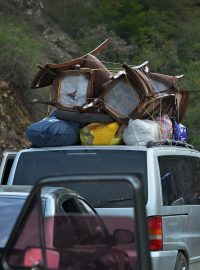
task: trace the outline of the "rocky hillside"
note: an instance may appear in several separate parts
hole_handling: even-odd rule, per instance
[[[29,123],[37,121],[48,114],[48,108],[44,105],[33,105],[30,101],[35,98],[45,100],[49,100],[49,89],[30,90],[30,84],[37,70],[36,64],[43,65],[48,62],[58,63],[76,58],[93,49],[104,40],[109,37],[110,45],[101,55],[100,59],[112,68],[122,67],[118,63],[128,62],[136,65],[148,60],[150,64],[149,67],[151,71],[170,75],[185,74],[185,78],[182,83],[181,88],[190,90],[190,105],[183,123],[189,130],[190,143],[200,150],[200,122],[199,118],[200,108],[200,82],[199,78],[200,68],[199,54],[200,42],[200,22],[199,17],[200,7],[197,0],[185,0],[183,5],[178,1],[169,0],[166,5],[166,1],[118,1],[119,5],[112,1],[106,1],[86,0],[83,5],[81,0],[62,1],[52,0],[0,0],[0,107],[0,156],[4,148],[19,149],[28,145],[25,134],[26,127]]]
[[[22,86],[20,81],[16,81],[15,77],[17,70],[13,74],[14,81],[12,81],[12,75],[7,78],[6,76],[9,72],[3,73],[5,69],[3,67],[0,73],[0,158],[4,149],[20,149],[29,146],[30,144],[26,137],[26,127],[31,123],[46,116],[47,108],[46,106],[36,105],[33,106],[29,101],[33,98],[38,98],[40,94],[45,95],[45,91],[31,91],[28,87],[31,82],[31,74],[29,74],[29,80],[26,87]],[[43,53],[39,63],[37,64],[43,64],[47,62],[61,62],[75,57],[78,51],[78,49],[74,41],[65,33],[49,18],[44,13],[44,8],[42,2],[39,0],[9,0],[7,1],[0,1],[0,11],[1,19],[5,17],[11,20],[14,18],[18,21],[24,20],[25,24],[30,24],[34,31],[31,35],[34,39],[44,45]],[[15,51],[14,58],[16,55],[16,61],[12,60],[11,67],[16,64],[13,69],[19,65],[20,58],[20,54],[18,58]],[[32,69],[36,71],[36,67],[30,66],[30,70],[26,68],[27,74]],[[0,40],[2,44],[4,40]],[[8,65],[4,67],[8,69]]]
[[[27,147],[30,143],[26,138],[25,132],[26,128],[32,121],[29,111],[24,103],[24,100],[21,89],[17,86],[12,84],[11,82],[5,81],[0,81],[0,153],[6,149],[19,149],[23,147]]]

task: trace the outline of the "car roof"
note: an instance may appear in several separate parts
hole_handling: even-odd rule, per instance
[[[79,145],[75,145],[73,146],[69,146],[51,147],[37,147],[33,148],[23,149],[20,151],[18,152],[34,152],[47,151],[70,150],[70,151],[77,150],[132,150],[145,151],[147,148],[144,146],[136,146],[118,145],[116,146],[112,145],[106,146],[108,145],[98,146],[91,146]]]
[[[18,185],[0,185],[0,196],[6,196],[25,197],[26,198],[29,194],[32,188],[32,186]],[[43,198],[47,198],[50,195],[58,196],[63,194],[64,193],[69,195],[69,197],[79,197],[79,195],[75,192],[71,190],[64,187],[45,187],[42,192],[42,196]]]
[[[154,149],[175,149],[189,149],[195,151],[197,151],[193,146],[183,141],[165,140],[164,141],[154,142],[150,142],[145,146],[141,146],[137,145],[133,146],[123,145],[100,145],[102,146],[94,145],[76,145],[70,146],[50,147],[36,147],[24,149],[18,152],[31,152],[50,151],[67,150],[71,151],[82,150],[121,150],[144,151],[148,151],[149,148]]]
[[[12,185],[13,186],[9,185],[0,185],[0,196],[5,196],[3,195],[10,196],[20,196],[27,197],[30,192],[32,188],[32,186]]]
[[[44,187],[42,191],[42,197],[46,198],[47,197],[50,195],[58,196],[63,194],[64,193],[68,195],[70,197],[79,197],[79,196],[76,192],[71,190],[64,187]]]

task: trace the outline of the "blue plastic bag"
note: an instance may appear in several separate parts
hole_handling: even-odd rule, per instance
[[[183,125],[179,123],[179,125],[175,120],[174,123],[174,130],[173,139],[177,141],[184,141],[186,142],[188,138],[187,132],[187,128]]]
[[[27,129],[26,133],[28,138],[32,143],[34,146],[41,147],[67,146],[71,145],[75,145],[79,139],[79,135],[80,125],[79,123],[71,122],[64,121],[56,118],[57,117],[47,117],[49,118],[45,118],[38,122],[34,123],[27,127]]]

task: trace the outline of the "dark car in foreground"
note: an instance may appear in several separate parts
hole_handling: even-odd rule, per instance
[[[98,252],[98,265],[102,267],[109,265],[109,269],[114,268],[118,270],[124,269],[131,269],[133,263],[126,251],[118,247],[115,240],[118,239],[118,243],[128,242],[132,242],[134,239],[133,235],[125,230],[121,231],[115,231],[113,237],[109,234],[103,222],[92,207],[81,197],[73,191],[63,187],[57,187],[45,186],[40,194],[42,210],[42,214],[45,218],[45,229],[46,243],[49,249],[48,253],[51,258],[51,266],[54,268],[58,259],[54,249],[59,247],[64,265],[68,257],[71,261],[79,259],[80,260],[93,254],[98,245],[100,252]],[[0,247],[2,251],[7,242],[10,234],[15,225],[20,212],[31,190],[31,186],[0,186]],[[31,266],[33,258],[38,258],[38,252],[40,252],[37,246],[39,232],[37,224],[39,220],[37,213],[34,213],[30,222],[26,228],[23,243],[25,245],[29,242],[24,259],[25,266]],[[77,247],[73,250],[72,248],[66,252],[66,246],[69,247],[72,243]],[[110,242],[109,247],[106,244],[108,238]],[[87,254],[84,248],[87,244]],[[92,269],[93,265],[87,266]]]
[[[129,176],[114,176],[110,175],[94,176],[90,175],[88,176],[66,176],[43,179],[33,188],[23,208],[11,233],[3,252],[1,261],[4,270],[30,269],[59,270],[130,270],[151,270],[151,266],[145,209],[145,204],[144,195],[141,183],[137,177]],[[64,206],[65,210],[58,211],[57,215],[48,214],[44,214],[44,206],[42,194],[44,190],[53,189],[60,187],[66,187],[72,181],[78,184],[83,181],[87,187],[88,183],[98,182],[103,186],[113,182],[113,188],[117,182],[130,187],[132,198],[132,209],[134,213],[133,217],[111,216],[103,216],[99,217],[94,211],[81,211],[77,208],[78,200],[68,204],[60,198],[60,205]],[[112,226],[117,225],[117,229],[112,230]],[[92,209],[87,202],[85,202],[88,208]],[[81,198],[76,194],[76,199]],[[109,232],[110,227],[112,233]]]
[[[1,215],[0,224],[0,247],[4,247],[6,243],[10,233],[27,198],[32,188],[31,186],[0,186],[0,217]],[[90,207],[84,199],[79,196],[74,192],[68,189],[60,187],[48,187],[42,190],[41,198],[45,217],[46,216],[53,216],[58,215],[64,213],[89,213],[94,215],[96,214],[95,210]]]

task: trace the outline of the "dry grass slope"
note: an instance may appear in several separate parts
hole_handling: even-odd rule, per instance
[[[32,121],[31,117],[27,108],[23,101],[24,100],[20,88],[14,85],[7,81],[0,81],[0,155],[2,154],[3,150],[8,149],[18,149],[26,147],[30,145],[30,143],[27,139],[25,134],[26,128]]]

